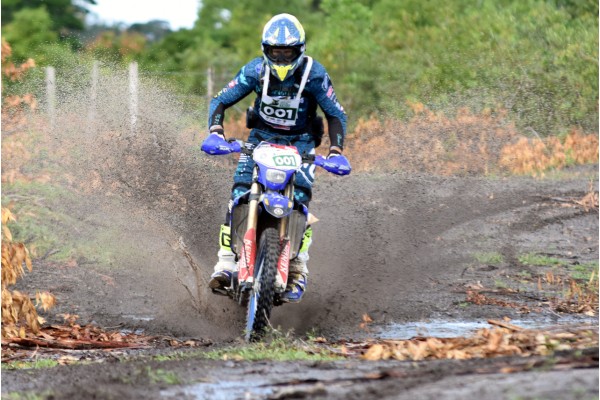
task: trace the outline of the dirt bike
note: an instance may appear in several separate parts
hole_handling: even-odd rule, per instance
[[[294,187],[295,173],[306,163],[311,163],[337,175],[347,175],[352,171],[347,159],[341,155],[330,158],[312,154],[300,154],[295,146],[278,144],[262,141],[257,146],[238,140],[225,140],[217,135],[211,135],[202,143],[202,150],[211,155],[219,155],[233,153],[240,153],[256,161],[250,190],[233,200],[229,220],[232,251],[236,254],[238,262],[238,271],[233,274],[231,286],[225,289],[212,289],[220,293],[229,296],[242,306],[247,307],[245,337],[246,341],[255,341],[261,338],[269,324],[272,308],[284,304],[282,296],[286,288],[290,261],[298,254],[307,224],[309,212],[306,206],[294,200]]]

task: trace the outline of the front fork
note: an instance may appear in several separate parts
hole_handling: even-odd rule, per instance
[[[239,265],[239,273],[238,278],[241,284],[245,282],[252,285],[254,278],[254,269],[256,258],[256,232],[258,217],[258,203],[260,196],[260,186],[256,180],[254,179],[250,189],[248,213],[246,230],[243,239],[243,243]]]
[[[261,187],[257,180],[257,174],[255,170],[249,196],[248,216],[246,230],[243,239],[243,245],[239,263],[239,267],[238,278],[241,286],[247,288],[252,287],[254,280],[254,270],[256,261],[257,239],[258,207],[260,199]],[[289,215],[281,219],[279,233],[281,248],[278,263],[278,273],[276,277],[276,292],[280,293],[284,291],[286,286],[289,272],[290,241],[288,235]],[[294,184],[289,184],[284,191],[285,196],[293,201]]]
[[[276,284],[275,291],[278,293],[283,293],[286,287],[289,273],[290,253],[290,247],[291,245],[288,234],[289,216],[285,216],[281,221],[279,234],[280,242],[282,246],[278,262],[278,272],[276,276]],[[284,195],[293,201],[294,191],[294,187],[293,183],[289,183],[284,192]]]

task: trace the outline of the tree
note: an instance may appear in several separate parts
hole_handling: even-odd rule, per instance
[[[146,23],[136,23],[130,26],[128,29],[129,32],[136,32],[144,35],[149,42],[154,42],[158,41],[164,37],[171,32],[170,26],[167,21],[159,20],[153,20]]]
[[[13,51],[13,58],[18,61],[22,61],[33,54],[38,62],[43,58],[38,56],[43,47],[57,40],[58,36],[56,32],[52,30],[52,19],[44,6],[34,9],[24,8],[14,14],[12,22],[3,27],[4,38],[11,44]]]
[[[82,31],[85,26],[85,17],[89,12],[86,6],[96,4],[96,0],[80,0],[76,1],[70,0],[2,0],[1,9],[1,22],[3,26],[10,23],[15,19],[18,12],[24,9],[35,9],[44,5],[52,21],[51,30],[58,33],[63,37],[67,36],[74,31]]]

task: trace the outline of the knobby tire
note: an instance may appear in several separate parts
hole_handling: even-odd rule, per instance
[[[259,275],[254,277],[259,283],[252,292],[248,304],[246,340],[250,341],[257,341],[261,339],[269,325],[269,320],[273,306],[274,292],[278,260],[280,253],[279,235],[277,229],[272,227],[268,227],[262,232],[259,242],[259,250],[257,260],[256,270]]]

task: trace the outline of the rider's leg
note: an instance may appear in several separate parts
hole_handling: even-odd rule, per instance
[[[282,296],[283,300],[289,302],[296,302],[300,301],[306,289],[307,279],[308,273],[307,262],[309,258],[308,250],[312,241],[312,228],[309,226],[305,231],[301,246],[299,251],[297,257],[290,261],[288,283],[286,290]]]
[[[296,302],[300,301],[306,290],[308,271],[307,263],[309,259],[308,251],[312,240],[312,228],[309,226],[306,230],[303,238],[300,250],[296,258],[291,259],[288,280],[288,284],[286,290],[282,296],[283,300],[289,302]],[[294,195],[296,200],[308,207],[310,201],[312,196],[312,187],[315,176],[314,172],[316,167],[312,164],[304,164],[300,171],[297,172],[295,178],[295,190]],[[310,134],[305,134],[295,143],[300,153],[314,154],[314,140]]]
[[[209,282],[209,287],[213,289],[225,288],[231,285],[232,274],[237,270],[237,265],[234,254],[231,249],[231,238],[229,225],[223,223],[220,230],[219,243],[220,247],[218,253],[218,262],[214,267],[214,271]]]

